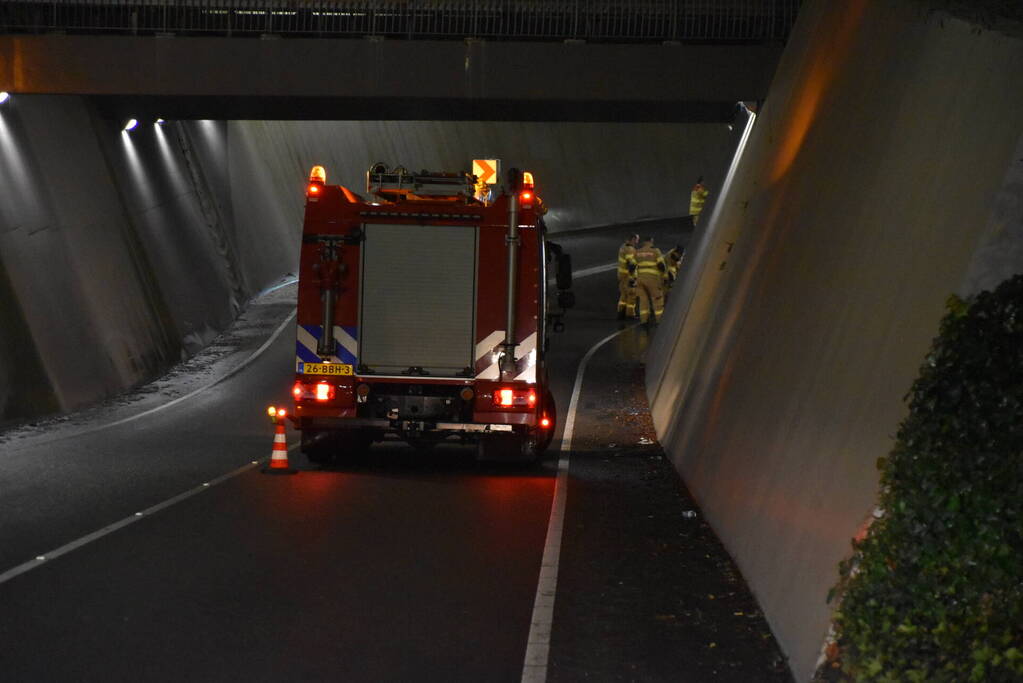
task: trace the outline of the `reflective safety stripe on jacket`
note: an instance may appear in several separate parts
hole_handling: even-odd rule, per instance
[[[709,193],[702,184],[697,184],[693,189],[691,193],[690,211],[690,215],[699,215],[702,211],[707,197]]]
[[[636,251],[635,257],[637,265],[637,275],[659,276],[663,272],[664,260],[660,250],[654,247],[644,247]],[[661,268],[657,267],[660,263]]]
[[[627,243],[620,248],[618,256],[618,266],[617,270],[620,275],[629,273],[629,263],[635,264],[635,247]]]

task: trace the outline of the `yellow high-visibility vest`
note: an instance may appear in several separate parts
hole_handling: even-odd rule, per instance
[[[628,243],[624,243],[621,247],[618,254],[618,266],[617,271],[619,275],[627,275],[629,272],[629,263],[635,264],[635,247]]]
[[[635,257],[637,265],[636,273],[639,277],[645,275],[659,277],[663,271],[664,267],[664,260],[660,250],[654,247],[643,247],[636,251]]]
[[[698,215],[702,212],[707,196],[708,198],[709,192],[702,184],[696,184],[691,192],[690,211],[690,215]]]

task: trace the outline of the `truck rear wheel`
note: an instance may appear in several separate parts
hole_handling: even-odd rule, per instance
[[[340,462],[347,463],[355,462],[365,456],[374,439],[374,432],[367,429],[342,430],[335,434],[335,459]]]
[[[333,456],[332,447],[330,435],[324,432],[307,430],[301,431],[301,442],[300,449],[310,463],[317,464],[329,463]]]
[[[327,464],[336,460],[349,462],[362,456],[373,442],[375,434],[371,430],[357,429],[358,430],[320,431],[303,430],[302,434],[301,449],[311,464]]]
[[[477,459],[481,461],[530,463],[536,460],[538,455],[534,441],[521,433],[503,433],[481,435],[477,442]]]

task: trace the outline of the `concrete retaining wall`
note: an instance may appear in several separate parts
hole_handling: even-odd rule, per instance
[[[31,387],[21,384],[25,377],[4,386],[0,393],[0,406],[5,406],[5,415],[25,414],[19,407],[23,394],[45,384],[52,394],[52,401],[64,409],[79,406],[129,386],[166,365],[176,352],[168,322],[168,310],[155,285],[139,236],[129,221],[129,212],[147,209],[123,194],[125,187],[117,180],[118,169],[110,163],[109,150],[118,143],[115,136],[98,134],[90,109],[77,99],[12,98],[0,116],[0,193],[0,260],[15,299],[6,301],[3,307],[20,311],[20,329],[8,329],[4,341],[15,345],[0,354],[8,372],[19,378],[18,357],[32,357]]]
[[[232,177],[242,175],[270,193],[282,212],[279,220],[300,221],[305,177],[313,164],[323,164],[328,171],[328,181],[341,183],[358,193],[364,192],[366,169],[377,161],[419,169],[471,169],[472,158],[501,158],[505,168],[516,166],[534,172],[540,194],[551,209],[546,220],[552,231],[687,214],[690,187],[698,175],[718,173],[730,155],[733,135],[724,124],[692,125],[660,124],[435,122],[231,122],[230,129]],[[261,199],[239,191],[234,194],[248,203]],[[265,202],[258,205],[256,216],[271,207]]]
[[[101,118],[90,100],[76,96],[15,95],[0,107],[0,356],[0,424],[59,410],[71,410],[117,394],[159,374],[175,361],[200,349],[231,321],[248,298],[297,266],[305,180],[312,164],[326,165],[330,179],[362,192],[367,166],[380,160],[413,168],[469,169],[473,157],[494,156],[536,172],[540,192],[550,206],[549,225],[555,230],[685,214],[690,183],[701,172],[712,176],[728,156],[731,134],[724,124],[607,124],[408,122],[173,122],[160,126],[145,121],[129,134],[121,134],[119,122]]]
[[[905,407],[902,401],[937,330],[946,297],[953,292],[967,294],[1022,269],[1020,145],[1023,132],[1023,42],[920,9],[922,4],[906,0],[806,1],[729,194],[720,201],[718,216],[701,234],[681,290],[692,296],[673,296],[648,358],[648,390],[658,433],[703,510],[749,580],[801,682],[810,678],[828,626],[827,592],[837,578],[837,563],[850,552],[850,539],[874,506],[877,488],[876,458],[887,454]]]

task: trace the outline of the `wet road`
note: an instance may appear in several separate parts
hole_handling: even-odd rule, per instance
[[[520,680],[554,486],[555,459],[531,470],[477,465],[469,448],[442,447],[425,456],[401,444],[376,444],[367,462],[354,467],[323,469],[308,465],[293,450],[292,463],[304,471],[294,477],[265,477],[250,463],[268,456],[272,433],[263,411],[268,402],[286,400],[292,380],[293,338],[290,326],[244,370],[189,399],[127,423],[55,441],[42,436],[0,445],[0,661],[0,680]],[[603,270],[576,280],[577,306],[566,319],[567,331],[553,340],[550,358],[557,405],[564,414],[579,360],[593,344],[614,331],[615,273]],[[560,237],[581,272],[613,261],[624,229]],[[667,248],[681,231],[662,225],[660,243]],[[46,553],[69,543],[82,544],[56,558]],[[91,540],[89,535],[122,522],[124,526]],[[188,496],[157,511],[150,508],[188,492]]]

